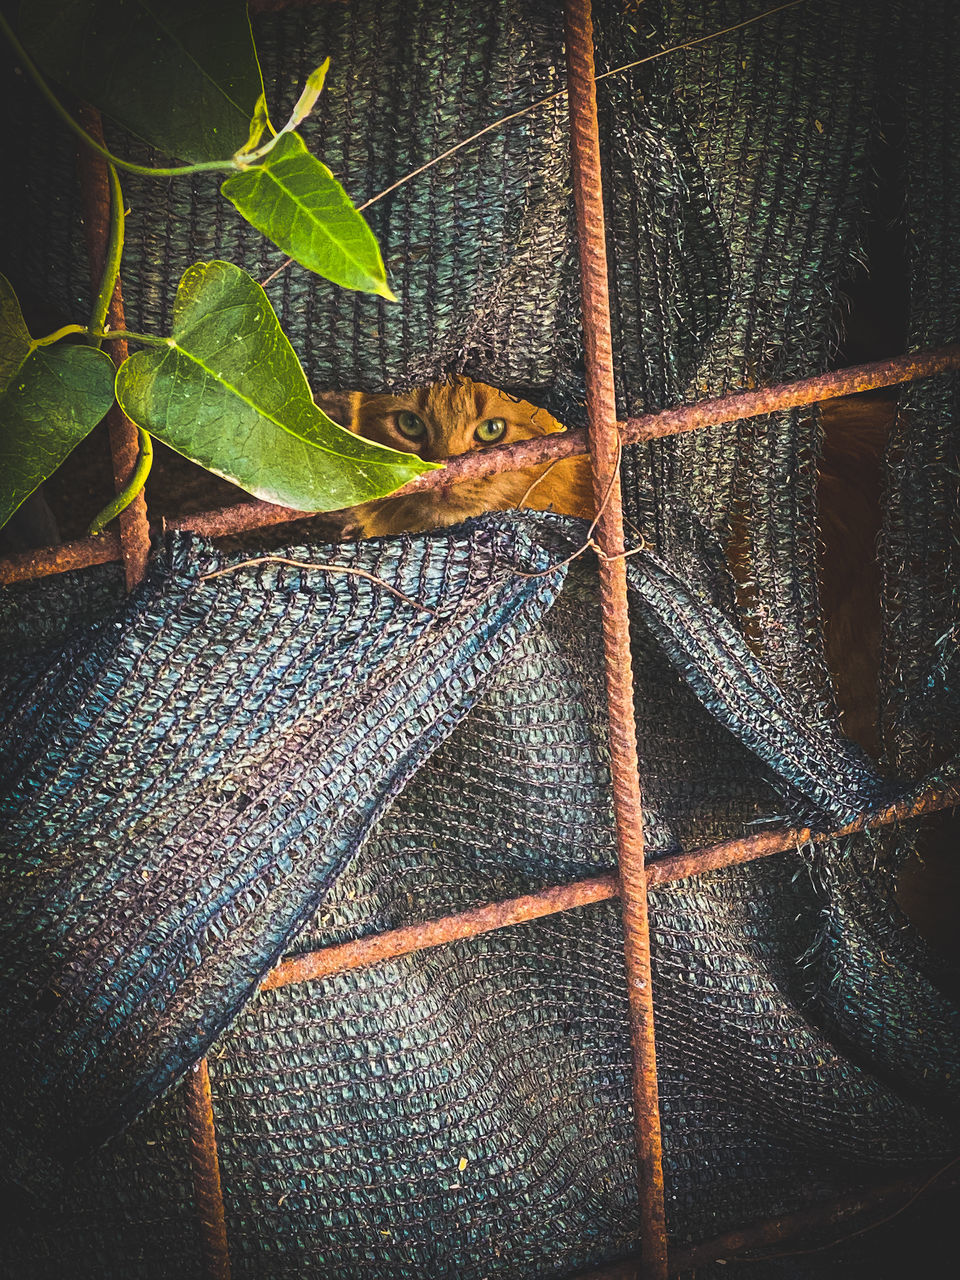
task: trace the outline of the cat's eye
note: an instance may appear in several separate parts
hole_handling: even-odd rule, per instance
[[[396,423],[398,429],[402,435],[411,440],[420,440],[426,435],[426,425],[419,416],[409,411],[402,411],[397,414]]]
[[[493,418],[482,421],[476,428],[475,437],[480,443],[489,444],[498,441],[504,436],[507,426],[506,420],[502,418]]]

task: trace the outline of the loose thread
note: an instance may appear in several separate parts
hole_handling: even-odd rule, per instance
[[[527,500],[536,487],[540,484],[559,463],[561,459],[556,459],[548,465],[546,469],[537,477],[532,481],[517,504],[517,509],[523,509]]]
[[[358,206],[358,211],[362,212],[400,187],[489,133],[565,96],[568,90],[564,87],[512,113],[497,119],[405,175]],[[647,55],[643,58],[611,69],[594,77],[598,81],[678,52],[701,45],[806,2],[806,0],[787,0],[787,2],[750,17],[730,26]],[[264,288],[295,262],[289,257],[260,283]]]
[[[515,570],[516,576],[527,578],[536,578],[549,575],[565,567],[591,549],[602,560],[609,563],[621,559],[625,559],[649,550],[650,546],[642,534],[638,532],[641,539],[641,545],[626,551],[612,555],[607,554],[593,538],[593,534],[610,499],[618,476],[622,457],[622,442],[618,433],[617,442],[617,456],[607,488],[599,508],[589,528],[584,543],[568,557],[544,570],[530,572]],[[525,501],[531,491],[543,476],[540,476],[528,489],[521,502]]]
[[[802,1249],[750,1256],[742,1255],[735,1260],[739,1263],[765,1262],[773,1259],[808,1255],[828,1250],[883,1227],[901,1215],[943,1175],[960,1162],[960,1155],[951,1160],[933,1173],[902,1205],[885,1217],[820,1245]]]
[[[436,618],[436,611],[419,601],[408,596],[387,582],[364,570],[354,567],[337,565],[320,562],[307,562],[269,554],[249,559],[202,575],[199,580],[204,581],[237,571],[244,568],[271,562],[301,568],[321,570],[360,577],[379,586],[405,603]]]

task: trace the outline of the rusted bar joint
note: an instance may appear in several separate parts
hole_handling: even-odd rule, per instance
[[[667,1240],[664,1200],[664,1183],[654,1025],[653,989],[631,648],[619,466],[622,444],[617,422],[591,7],[590,0],[565,0],[564,15],[573,189],[579,254],[590,461],[597,513],[595,538],[599,545],[599,583],[610,743],[610,764],[622,906],[626,976],[633,1063],[633,1101],[642,1253],[640,1273],[644,1280],[665,1280],[667,1273]]]
[[[201,1059],[187,1075],[184,1083],[191,1166],[195,1203],[199,1224],[204,1280],[230,1280],[231,1272],[210,1082],[206,1059]]]
[[[960,344],[956,343],[887,360],[860,365],[787,384],[732,395],[645,415],[618,423],[624,445],[675,434],[864,391],[888,387],[960,368]],[[462,481],[588,453],[586,430],[576,430],[472,453],[453,458],[440,470],[427,473],[397,491],[401,494],[451,486]],[[0,556],[0,584],[5,585],[121,558],[110,532],[102,537],[81,539],[58,547]],[[165,521],[165,528],[194,532],[209,537],[224,536],[306,519],[314,514],[259,501],[249,501]]]
[[[293,957],[280,963],[260,984],[264,990],[318,979],[502,928],[621,896],[619,877],[612,872],[433,920],[422,924],[402,927]],[[646,865],[647,883],[651,888],[719,869],[862,831],[911,819],[960,804],[960,791],[930,791],[914,801],[896,804],[874,814],[863,815],[841,829],[830,832],[815,832],[808,828],[773,829],[742,838],[734,838],[684,854],[668,856]]]

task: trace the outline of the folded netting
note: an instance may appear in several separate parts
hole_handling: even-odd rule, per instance
[[[618,907],[611,903],[306,985],[255,994],[259,981],[282,954],[409,923],[613,866],[614,844],[594,571],[555,569],[583,536],[578,521],[501,514],[433,534],[345,546],[287,549],[287,558],[361,569],[380,580],[271,562],[210,576],[238,562],[183,534],[172,538],[142,587],[18,689],[4,744],[2,1086],[6,1170],[40,1195],[51,1275],[80,1230],[96,1274],[169,1275],[166,1239],[191,1212],[180,1175],[164,1178],[184,1135],[175,1099],[144,1115],[202,1054],[209,1054],[231,1240],[239,1275],[544,1276],[617,1255],[637,1242],[630,1131],[629,1055]],[[956,1144],[954,1068],[960,1029],[912,945],[898,944],[890,904],[869,907],[890,928],[832,935],[825,908],[848,881],[843,861],[784,856],[657,891],[652,914],[671,1232],[684,1238],[755,1207],[783,1208],[817,1188],[839,1187],[867,1166],[943,1154]],[[828,722],[812,721],[766,675],[716,602],[658,557],[630,561],[641,705],[665,689],[686,714],[648,728],[650,857],[688,847],[724,817],[730,835],[759,818],[801,814],[829,827],[898,794]],[[845,1024],[830,974],[856,984],[862,1026]],[[114,1238],[91,1203],[95,1190],[126,1225]],[[148,1133],[163,1148],[126,1176]],[[123,1241],[131,1223],[141,1223],[135,1271]]]
[[[14,1280],[198,1277],[203,1274],[180,1078],[207,1054],[234,1276],[261,1280],[470,1280],[564,1276],[634,1252],[639,1242],[619,906],[608,902],[310,983],[261,991],[258,982],[278,958],[613,869],[615,857],[595,568],[585,562],[535,578],[582,542],[584,529],[552,518],[489,516],[455,530],[358,546],[289,548],[289,558],[364,569],[379,579],[270,563],[207,577],[239,560],[182,536],[161,547],[145,584],[114,612],[106,571],[17,589],[2,685],[4,814],[0,1076],[10,1219],[0,1264]],[[593,9],[599,71],[730,28],[729,33],[598,82],[619,415],[824,370],[830,361],[844,279],[859,258],[883,113],[903,124],[911,344],[957,338],[957,15],[952,4],[813,0],[739,27],[765,6],[746,0],[598,0]],[[655,551],[629,559],[646,852],[653,859],[785,821],[827,829],[957,771],[957,383],[956,376],[912,387],[894,440],[883,546],[886,666],[883,694],[888,777],[840,736],[823,648],[816,576],[817,413],[798,409],[627,448],[623,468],[626,514]],[[895,904],[893,874],[916,843],[912,823],[657,887],[650,913],[670,1239],[689,1242],[830,1198],[912,1161],[944,1163],[960,1150],[958,1013],[936,964]],[[582,349],[565,103],[561,97],[476,140],[368,208],[400,306],[336,288],[294,266],[266,286],[314,388],[395,388],[461,371],[531,397],[574,426],[584,420]],[[332,72],[304,134],[359,204],[491,123],[564,88],[563,18],[554,0],[353,0],[263,7],[253,18],[274,119],[284,120],[307,74],[329,54]],[[165,333],[180,272],[194,261],[222,257],[265,279],[284,257],[245,226],[208,176],[156,185],[128,175],[124,287],[128,326]],[[74,141],[11,74],[10,159],[30,157],[30,191],[6,204],[10,274],[75,320],[89,312],[89,275],[76,209]],[[737,607],[719,550],[741,526],[751,597]],[[137,149],[106,120],[111,144]]]

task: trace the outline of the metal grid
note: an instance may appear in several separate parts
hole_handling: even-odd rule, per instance
[[[642,810],[637,761],[619,466],[621,446],[960,369],[960,343],[617,422],[616,415],[590,0],[564,0],[573,181],[579,245],[589,428],[462,456],[408,484],[401,492],[413,492],[571,456],[589,454],[600,518],[596,529],[619,871],[297,956],[278,965],[260,985],[263,990],[300,983],[618,896],[622,902],[634,1072],[633,1088],[642,1248],[641,1258],[589,1273],[580,1280],[659,1280],[834,1221],[924,1189],[916,1175],[697,1244],[668,1252],[658,1100],[647,892],[653,886],[958,805],[956,791],[929,791],[913,803],[895,805],[828,834],[793,828],[770,830],[644,864]],[[230,1280],[230,1262],[207,1060],[200,1060],[185,1082],[195,1200],[202,1244],[204,1274],[214,1280]],[[0,557],[0,583],[9,584],[121,559],[128,591],[142,581],[151,537],[143,493],[119,518],[119,530],[69,543]],[[164,526],[217,537],[306,518],[306,514],[255,500],[166,522]],[[92,280],[99,283],[108,233],[109,195],[105,162],[87,149],[80,156],[82,198]],[[107,420],[117,489],[127,481],[137,459],[137,428],[115,405]],[[118,280],[110,310],[111,327],[124,328],[122,295]],[[89,132],[101,137],[98,113],[86,107],[82,121]],[[111,353],[118,365],[126,355],[125,343],[116,342]]]

